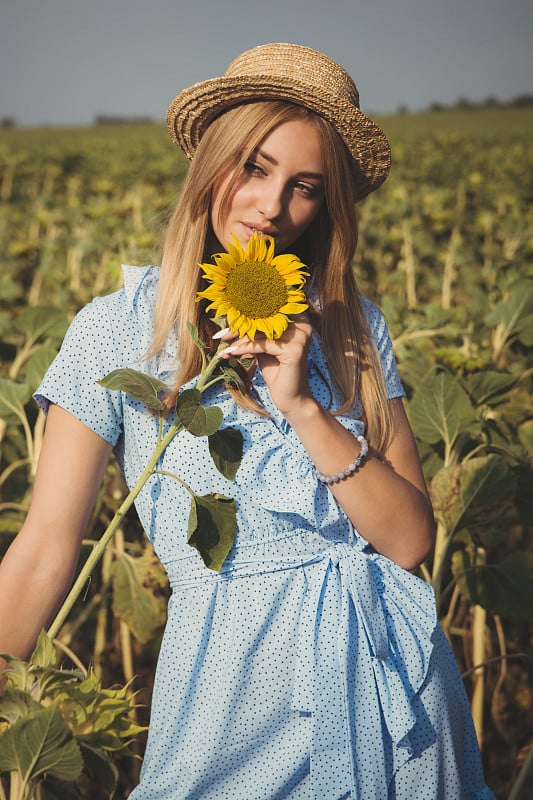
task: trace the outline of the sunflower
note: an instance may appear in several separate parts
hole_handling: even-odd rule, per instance
[[[205,279],[210,282],[208,288],[197,293],[197,300],[204,299],[211,301],[206,310],[214,310],[216,316],[225,316],[230,329],[242,336],[247,335],[253,340],[257,332],[263,332],[268,339],[278,339],[289,326],[288,314],[300,314],[308,308],[302,288],[309,273],[305,269],[305,265],[293,254],[274,255],[274,240],[267,241],[255,232],[248,242],[245,252],[233,234],[234,244],[228,243],[228,252],[214,255],[215,264],[200,264]]]

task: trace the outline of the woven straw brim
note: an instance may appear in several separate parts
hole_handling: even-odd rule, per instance
[[[248,102],[267,100],[286,100],[305,107],[319,114],[329,121],[342,137],[352,156],[357,199],[361,199],[379,187],[386,178],[390,170],[391,159],[389,142],[378,125],[351,103],[342,98],[324,94],[295,79],[278,78],[270,75],[247,75],[243,76],[222,77],[200,82],[181,92],[169,106],[166,119],[171,138],[183,151],[188,158],[192,158],[203,134],[212,121],[222,113],[235,106]]]

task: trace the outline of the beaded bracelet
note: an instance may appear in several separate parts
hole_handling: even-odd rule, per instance
[[[362,435],[358,435],[356,438],[361,447],[359,455],[343,470],[337,474],[333,475],[325,475],[317,471],[317,477],[319,481],[327,485],[340,482],[342,480],[355,472],[359,467],[367,455],[369,450],[367,439]]]

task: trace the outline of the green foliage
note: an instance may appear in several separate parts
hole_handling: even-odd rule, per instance
[[[216,431],[208,437],[209,450],[212,458],[219,472],[230,481],[234,479],[242,458],[243,444],[243,435],[239,430],[231,428],[225,428]]]
[[[111,576],[113,588],[113,614],[127,624],[132,633],[139,642],[146,643],[152,640],[161,628],[166,616],[166,605],[168,597],[167,583],[151,547],[147,545],[140,556],[134,557],[126,553],[117,553],[113,562]]]
[[[500,543],[494,541],[495,535],[500,540],[506,536],[509,523],[509,503],[513,496],[515,487],[512,472],[502,457],[492,454],[472,458],[450,467],[443,467],[434,477],[431,485],[435,512],[442,518],[450,537],[465,528],[484,547]],[[493,527],[497,527],[497,534],[493,533]]]
[[[165,406],[159,396],[162,391],[167,391],[168,387],[164,383],[153,377],[129,368],[121,368],[113,371],[97,382],[104,387],[113,390],[122,391],[129,394],[154,411],[164,411]]]
[[[133,707],[128,687],[117,689],[103,689],[93,673],[85,675],[79,670],[60,670],[55,665],[55,650],[47,634],[42,632],[29,664],[3,653],[7,663],[7,685],[0,699],[0,773],[9,773],[11,777],[11,799],[16,800],[12,790],[18,786],[18,800],[34,799],[37,788],[51,783],[63,785],[67,793],[69,785],[75,786],[83,772],[100,772],[110,797],[116,788],[118,775],[112,756],[118,751],[129,752],[128,745],[143,729],[129,718]]]
[[[23,384],[19,384],[14,381],[4,378],[0,378],[0,415],[7,424],[15,420],[24,421],[26,417],[24,406],[28,401],[31,394],[31,390],[29,386]]]
[[[236,531],[236,507],[234,499],[218,494],[211,494],[203,496],[193,495],[188,525],[188,542],[198,550],[207,567],[215,571],[220,571],[225,559],[232,547]]]
[[[201,392],[197,389],[186,389],[179,394],[176,403],[176,414],[182,425],[189,433],[199,437],[213,435],[219,428],[223,419],[222,411],[217,407],[205,407],[200,404]]]
[[[80,777],[83,767],[83,763],[79,747],[64,720],[56,703],[45,708],[41,708],[25,718],[21,718],[11,725],[0,737],[0,772],[14,772],[19,774],[24,786],[33,787],[47,775],[66,781],[73,781]]]
[[[500,561],[489,566],[481,566],[476,563],[474,554],[468,550],[454,552],[452,560],[452,570],[457,579],[463,593],[472,603],[481,605],[500,615],[526,621],[530,619],[533,602],[533,554],[515,552],[503,557]]]
[[[479,426],[477,415],[466,392],[454,377],[445,372],[432,371],[424,380],[415,391],[413,398],[409,405],[409,414],[413,426],[421,440],[430,444],[444,442],[445,452],[445,463],[449,463],[450,458],[458,439],[465,429],[470,433],[475,432]]]

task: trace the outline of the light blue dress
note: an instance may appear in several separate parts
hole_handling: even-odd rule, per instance
[[[238,427],[244,435],[244,457],[234,482],[227,481],[214,467],[205,440],[182,431],[169,447],[158,466],[183,478],[198,495],[216,491],[235,498],[238,510],[237,541],[220,574],[207,570],[196,551],[186,543],[189,495],[177,481],[163,474],[152,477],[137,501],[138,514],[169,576],[172,592],[154,688],[150,729],[140,783],[130,800],[448,800],[489,800],[494,796],[485,785],[467,701],[453,655],[437,622],[431,586],[375,552],[355,530],[317,475],[300,441],[273,404],[259,369],[254,378],[254,390],[271,417],[264,417],[237,406],[225,390],[214,386],[201,401],[222,407],[225,425]],[[125,268],[123,290],[88,304],[73,321],[59,354],[35,395],[44,411],[52,401],[66,409],[112,444],[130,487],[136,482],[156,444],[157,420],[141,403],[124,394],[104,390],[95,381],[120,366],[141,369],[170,384],[176,341],[170,336],[166,353],[147,362],[158,268]],[[391,398],[403,395],[384,318],[372,304],[365,300],[366,313],[382,359]],[[309,350],[309,380],[316,399],[330,409],[341,399],[331,380],[316,334]],[[340,420],[354,435],[364,431],[357,409]]]

